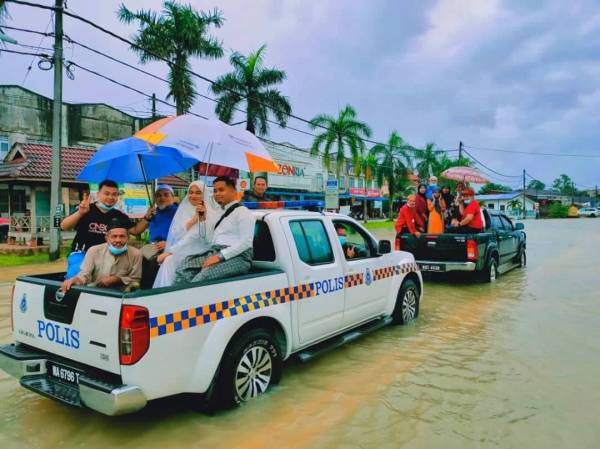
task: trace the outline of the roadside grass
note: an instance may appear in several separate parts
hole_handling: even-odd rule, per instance
[[[393,221],[388,220],[384,221],[378,221],[368,222],[362,225],[368,230],[385,229],[393,229],[394,227],[395,222]]]
[[[5,254],[0,256],[0,267],[9,267],[32,264],[39,264],[49,262],[48,253],[39,253],[41,254],[26,255],[22,256],[10,254],[10,255]]]

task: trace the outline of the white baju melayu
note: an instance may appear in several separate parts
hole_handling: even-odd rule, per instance
[[[191,204],[187,195],[179,206],[170,227],[166,245],[165,252],[172,254],[162,262],[152,288],[166,287],[173,284],[175,277],[176,269],[186,256],[203,252],[210,248],[213,235],[214,226],[223,212],[201,180],[190,183],[190,189],[194,184],[204,192],[204,202],[206,209],[206,220],[195,224],[188,230],[186,224],[196,212],[195,207]]]

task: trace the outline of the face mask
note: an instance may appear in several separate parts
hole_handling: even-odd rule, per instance
[[[346,244],[347,240],[345,236],[338,236],[340,243],[343,247],[344,244]]]
[[[465,199],[464,202],[465,205],[469,205],[471,202],[471,200],[469,200]]]
[[[121,248],[117,248],[110,244],[108,246],[110,253],[116,256],[120,255],[127,251],[128,249],[127,245],[126,245]]]
[[[415,204],[406,203],[408,204],[406,205],[410,208],[414,208],[415,206]]]
[[[116,206],[109,206],[100,201],[97,201],[97,204],[99,208],[105,211],[108,211],[114,208]]]
[[[431,183],[430,186],[433,187],[437,186],[437,183]]]

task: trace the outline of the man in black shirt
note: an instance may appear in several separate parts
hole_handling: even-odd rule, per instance
[[[114,181],[106,180],[100,183],[96,202],[91,204],[89,196],[85,196],[76,212],[65,218],[61,224],[61,230],[66,231],[76,229],[76,235],[72,244],[72,250],[79,250],[86,251],[93,246],[105,243],[108,226],[113,220],[119,220],[131,234],[138,235],[146,229],[153,212],[150,208],[145,217],[136,224],[126,214],[115,208],[118,200],[118,186]]]
[[[275,201],[277,200],[265,194],[268,188],[266,176],[256,176],[254,179],[253,190],[245,193],[242,200],[244,202],[256,202]]]

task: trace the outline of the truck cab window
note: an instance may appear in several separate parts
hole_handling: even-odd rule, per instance
[[[336,229],[343,226],[345,239],[345,248],[344,246],[346,259],[357,259],[373,257],[376,255],[375,248],[370,238],[353,223],[345,221],[334,221],[334,225]],[[351,250],[352,257],[349,257],[348,252],[349,247]]]
[[[327,233],[322,220],[301,220],[290,222],[290,227],[300,259],[304,262],[310,265],[314,265],[330,263],[334,262],[334,258],[333,253]]]

